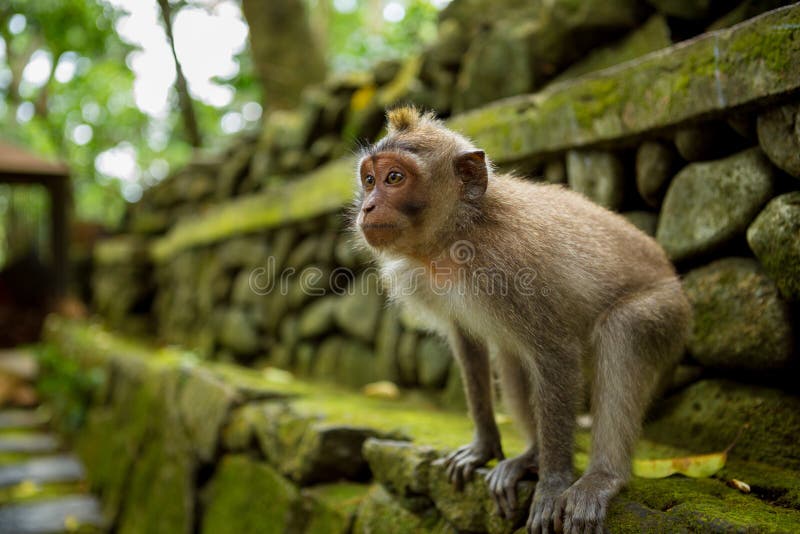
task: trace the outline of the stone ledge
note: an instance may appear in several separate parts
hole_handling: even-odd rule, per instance
[[[451,119],[448,125],[470,137],[497,162],[505,163],[577,147],[623,140],[632,136],[679,125],[687,121],[710,118],[723,111],[795,91],[800,87],[800,41],[796,36],[800,29],[800,4],[772,11],[728,29],[712,32],[620,65],[576,79],[553,84],[537,94],[509,98]]]
[[[229,236],[264,230],[338,210],[353,199],[353,171],[355,163],[353,159],[348,158],[330,163],[308,174],[288,181],[281,186],[215,206],[204,213],[182,219],[163,237],[155,240],[151,248],[151,255],[156,262],[164,261],[183,249],[211,243]]]

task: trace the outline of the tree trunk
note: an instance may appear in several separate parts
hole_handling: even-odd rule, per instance
[[[171,11],[168,0],[158,0],[166,33],[175,64],[176,72],[176,83],[175,87],[178,94],[180,108],[189,142],[194,147],[200,147],[202,144],[202,138],[198,126],[193,101],[188,91],[188,86],[176,53],[172,25]]]
[[[264,108],[269,110],[294,108],[299,102],[302,89],[309,85],[324,80],[326,72],[325,58],[316,37],[312,32],[303,0],[242,0],[243,12],[248,22],[250,30],[249,35],[253,58],[264,88]]]

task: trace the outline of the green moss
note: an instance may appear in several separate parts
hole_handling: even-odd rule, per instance
[[[309,518],[304,530],[304,534],[343,534],[350,532],[350,528],[355,518],[355,513],[363,500],[368,490],[368,486],[364,484],[342,482],[333,484],[325,484],[311,487],[303,490],[304,508]]]
[[[286,532],[298,532],[300,496],[297,489],[268,465],[240,455],[229,455],[223,457],[213,477],[203,492],[204,513],[201,522],[200,532],[217,534],[255,532],[282,534]]]
[[[159,263],[172,257],[177,253],[188,248],[213,242],[236,235],[263,230],[324,214],[341,208],[352,200],[354,193],[353,171],[355,163],[350,157],[326,165],[300,178],[290,181],[279,187],[261,193],[239,198],[217,206],[201,215],[185,219],[172,228],[166,236],[155,241],[151,249],[152,257]]]
[[[13,503],[15,504],[47,499],[54,497],[87,493],[86,483],[82,482],[38,484],[27,482],[23,482],[13,486],[9,486],[0,488],[0,506]]]
[[[353,532],[378,532],[388,534],[415,534],[456,532],[453,528],[446,524],[434,509],[426,509],[423,514],[413,512],[406,508],[380,485],[374,485],[369,491],[361,505],[354,525]]]

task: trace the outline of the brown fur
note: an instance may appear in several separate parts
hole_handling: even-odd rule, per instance
[[[475,440],[447,457],[448,474],[458,487],[479,466],[503,455],[492,413],[488,352],[494,353],[509,410],[530,440],[530,448],[522,456],[501,462],[487,477],[501,513],[508,516],[516,503],[515,484],[526,472],[538,467],[539,479],[527,527],[532,533],[552,530],[580,532],[601,527],[608,503],[629,477],[631,452],[647,405],[660,379],[682,354],[690,312],[674,270],[658,244],[621,217],[560,186],[531,183],[507,174],[495,174],[481,151],[429,115],[422,115],[412,107],[389,112],[389,135],[363,152],[359,167],[360,180],[372,173],[378,185],[361,193],[356,223],[365,244],[380,262],[390,293],[429,316],[433,327],[447,336],[462,370],[471,415],[476,424]],[[574,417],[584,377],[590,382],[593,418],[591,466],[573,485],[572,460]],[[401,168],[405,178],[400,186],[388,186],[383,181],[390,168]],[[581,377],[582,366],[591,370],[591,376]]]

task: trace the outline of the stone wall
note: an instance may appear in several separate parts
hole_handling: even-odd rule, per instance
[[[72,365],[48,368],[48,372],[77,372],[94,378],[90,382],[55,375],[61,385],[79,387],[76,395],[65,389],[55,407],[55,421],[69,424],[71,438],[86,467],[92,490],[102,497],[103,514],[114,532],[225,533],[456,533],[461,532],[522,533],[535,482],[527,479],[518,485],[519,505],[509,519],[501,519],[480,468],[461,492],[449,483],[441,459],[444,453],[470,440],[472,423],[459,413],[438,410],[426,401],[411,397],[386,399],[295,379],[288,373],[272,369],[261,372],[225,363],[201,361],[196,354],[177,348],[158,348],[125,340],[96,325],[50,318],[46,328],[47,343]],[[641,440],[634,461],[677,457],[690,453],[721,451],[740,434],[724,468],[711,478],[634,479],[611,504],[606,526],[613,533],[668,532],[755,532],[792,533],[800,531],[800,450],[796,438],[800,425],[800,398],[767,387],[747,386],[719,379],[698,381],[664,404],[644,432],[650,440]],[[507,421],[498,420],[506,455],[519,454],[526,446]],[[584,429],[577,436],[575,460],[580,469],[587,464],[588,434]],[[752,491],[746,495],[728,484],[734,479],[748,483]]]
[[[442,14],[437,42],[415,58],[379,64],[372,72],[336,78],[306,91],[299,109],[271,114],[261,133],[244,137],[217,160],[197,161],[150,190],[128,211],[125,234],[100,245],[95,253],[95,308],[117,327],[142,330],[198,351],[203,357],[285,368],[297,373],[358,386],[385,378],[404,386],[458,392],[458,378],[443,344],[395,309],[385,307],[370,266],[349,245],[344,214],[352,196],[353,140],[378,137],[386,105],[408,101],[436,109],[454,128],[473,138],[502,169],[513,169],[531,179],[561,183],[622,214],[658,240],[678,266],[695,310],[695,326],[685,363],[695,369],[780,380],[797,365],[796,303],[800,296],[800,155],[800,8],[796,4],[756,16],[781,2],[745,1],[728,11],[713,3],[614,2],[493,2],[491,22],[481,20],[485,5],[479,0],[455,0]]]

